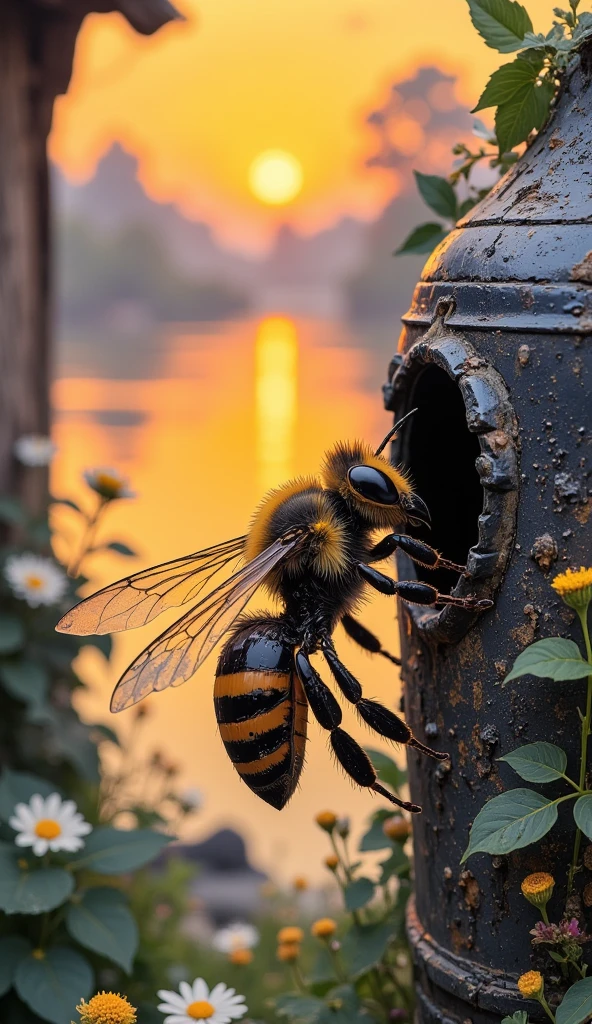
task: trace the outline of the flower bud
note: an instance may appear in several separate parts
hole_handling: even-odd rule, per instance
[[[544,983],[541,973],[537,971],[529,971],[518,978],[517,984],[520,994],[525,998],[533,998],[538,999],[543,995]]]
[[[242,948],[238,948],[230,951],[228,958],[230,962],[235,965],[245,966],[250,964],[253,959],[253,954],[250,949]]]
[[[277,950],[277,959],[282,962],[291,963],[296,961],[300,954],[300,945],[296,942],[285,942],[279,944]]]
[[[327,868],[334,873],[339,865],[339,860],[338,856],[334,854],[331,854],[325,857],[324,863]]]
[[[337,816],[331,811],[322,811],[317,814],[315,818],[316,823],[324,830],[330,833],[332,833],[337,823]]]
[[[524,897],[533,905],[540,908],[545,907],[552,895],[555,883],[553,876],[546,872],[539,872],[528,875],[521,884],[521,890]]]
[[[403,843],[409,837],[411,830],[411,825],[403,816],[398,814],[390,817],[385,820],[382,827],[383,832],[389,839]]]
[[[311,934],[315,937],[323,939],[328,939],[334,934],[337,929],[337,924],[332,918],[323,918],[314,922],[311,927]]]
[[[278,932],[277,937],[278,944],[300,943],[304,937],[304,932],[300,927],[294,926],[285,926]]]

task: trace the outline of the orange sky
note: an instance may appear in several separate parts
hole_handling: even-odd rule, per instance
[[[471,25],[465,0],[425,0],[418,6],[395,0],[177,0],[188,21],[171,25],[150,39],[137,36],[119,15],[91,15],[86,19],[78,41],[74,73],[69,93],[56,103],[51,155],[74,180],[91,176],[97,160],[116,139],[141,159],[140,179],[154,199],[175,202],[189,215],[210,222],[225,241],[250,248],[264,243],[279,220],[289,220],[305,231],[328,225],[344,213],[370,218],[379,211],[393,185],[385,172],[367,171],[363,164],[373,145],[363,115],[382,103],[390,83],[409,77],[419,64],[432,63],[458,76],[458,98],[471,107],[490,72],[507,58],[485,47]],[[288,209],[266,208],[248,192],[248,167],[261,150],[280,148],[295,154],[304,169],[304,190]],[[552,0],[528,0],[536,30],[552,20]]]

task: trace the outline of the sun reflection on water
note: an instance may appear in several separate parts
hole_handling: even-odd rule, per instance
[[[298,335],[294,322],[286,317],[266,317],[258,326],[255,342],[256,453],[258,472],[258,481],[262,493],[280,484],[292,475],[297,413],[298,365]]]

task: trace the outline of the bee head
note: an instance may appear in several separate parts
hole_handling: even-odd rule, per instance
[[[403,471],[393,466],[382,456],[373,452],[369,445],[362,442],[339,443],[326,454],[323,469],[323,480],[326,488],[338,491],[351,508],[357,512],[369,525],[378,528],[394,527],[409,520],[426,519],[428,512],[423,502],[412,491],[411,484]]]

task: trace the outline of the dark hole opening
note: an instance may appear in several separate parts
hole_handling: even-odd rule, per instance
[[[436,366],[429,366],[418,375],[411,394],[410,408],[417,407],[417,411],[411,418],[405,434],[404,464],[410,471],[415,489],[430,509],[432,528],[410,527],[408,532],[430,544],[451,561],[464,565],[470,548],[478,541],[478,518],[483,508],[483,492],[475,465],[480,449],[478,437],[468,429],[464,401],[457,385],[445,371]],[[458,576],[447,570],[432,571],[416,565],[417,578],[430,583],[446,594],[456,584]]]

